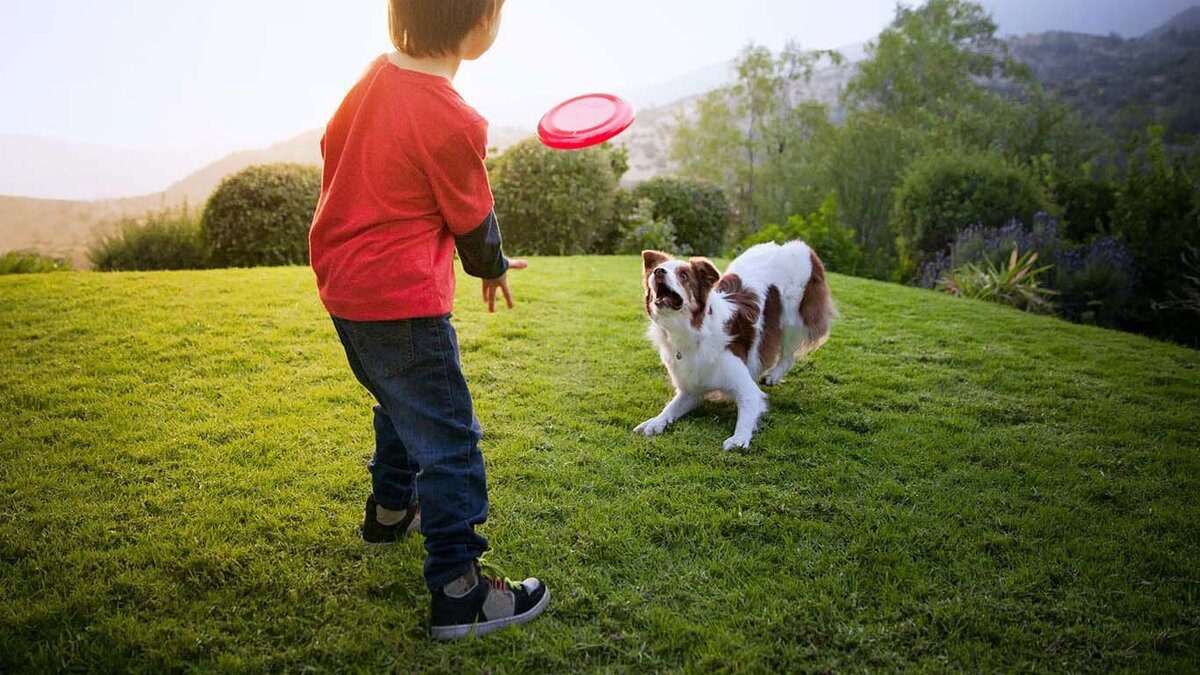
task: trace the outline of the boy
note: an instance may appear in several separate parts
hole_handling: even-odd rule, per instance
[[[456,247],[466,273],[483,279],[484,298],[493,312],[497,290],[513,305],[505,274],[526,264],[504,258],[485,166],[487,123],[458,96],[451,82],[462,61],[480,58],[496,40],[504,0],[391,0],[389,16],[395,52],[374,61],[331,119],[322,142],[324,165],[322,192],[310,234],[311,261],[323,303],[331,315],[355,377],[378,401],[374,417],[376,451],[368,466],[373,482],[361,533],[367,543],[389,543],[418,530],[425,536],[425,579],[431,595],[431,632],[434,639],[456,639],[531,620],[545,609],[550,595],[537,578],[518,583],[486,576],[478,561],[488,544],[474,529],[486,520],[488,505],[484,466],[478,443],[482,434],[461,369],[455,330],[450,322],[455,282],[453,260]]]

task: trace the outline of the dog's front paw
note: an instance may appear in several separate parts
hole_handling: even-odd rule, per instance
[[[635,428],[633,432],[647,436],[655,436],[663,433],[667,425],[666,421],[659,417],[657,417],[646,421]]]
[[[775,386],[781,383],[784,377],[784,373],[780,373],[773,371],[763,377],[762,382],[765,386]]]
[[[726,440],[723,445],[723,449],[726,451],[731,451],[737,449],[747,449],[750,445],[750,436],[743,437],[735,435]]]

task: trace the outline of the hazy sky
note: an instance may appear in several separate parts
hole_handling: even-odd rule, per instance
[[[0,0],[0,93],[0,134],[27,134],[132,148],[204,149],[214,153],[266,145],[322,125],[368,61],[388,49],[385,0],[205,0],[197,3],[171,0]],[[895,0],[659,0],[509,0],[498,46],[480,62],[465,64],[457,83],[464,96],[495,124],[533,128],[537,112],[562,97],[595,89],[624,93],[729,59],[749,40],[775,47],[794,37],[807,47],[837,47],[867,40],[877,34],[892,15]],[[1003,32],[1020,33],[1054,28],[1139,35],[1197,0],[984,0],[995,11]]]

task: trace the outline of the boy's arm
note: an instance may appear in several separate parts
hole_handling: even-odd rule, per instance
[[[482,278],[483,295],[490,312],[494,311],[497,292],[501,292],[509,308],[513,307],[512,296],[507,284],[507,271],[514,269],[523,269],[528,265],[521,260],[508,261],[503,254],[499,227],[493,210],[494,204],[485,164],[487,132],[485,123],[465,127],[451,136],[433,156],[433,163],[425,170],[439,208],[453,236],[465,271],[470,275]]]
[[[467,233],[455,237],[458,254],[464,270],[469,275],[486,280],[502,278],[509,270],[509,262],[503,252],[501,234],[494,210],[491,210],[479,226]]]

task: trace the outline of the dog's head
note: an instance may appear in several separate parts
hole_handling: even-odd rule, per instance
[[[702,321],[710,292],[719,279],[721,274],[708,259],[694,257],[685,262],[659,251],[645,251],[642,255],[644,264],[643,275],[646,311],[653,318],[666,317],[678,313],[686,313],[693,317],[693,324]]]

